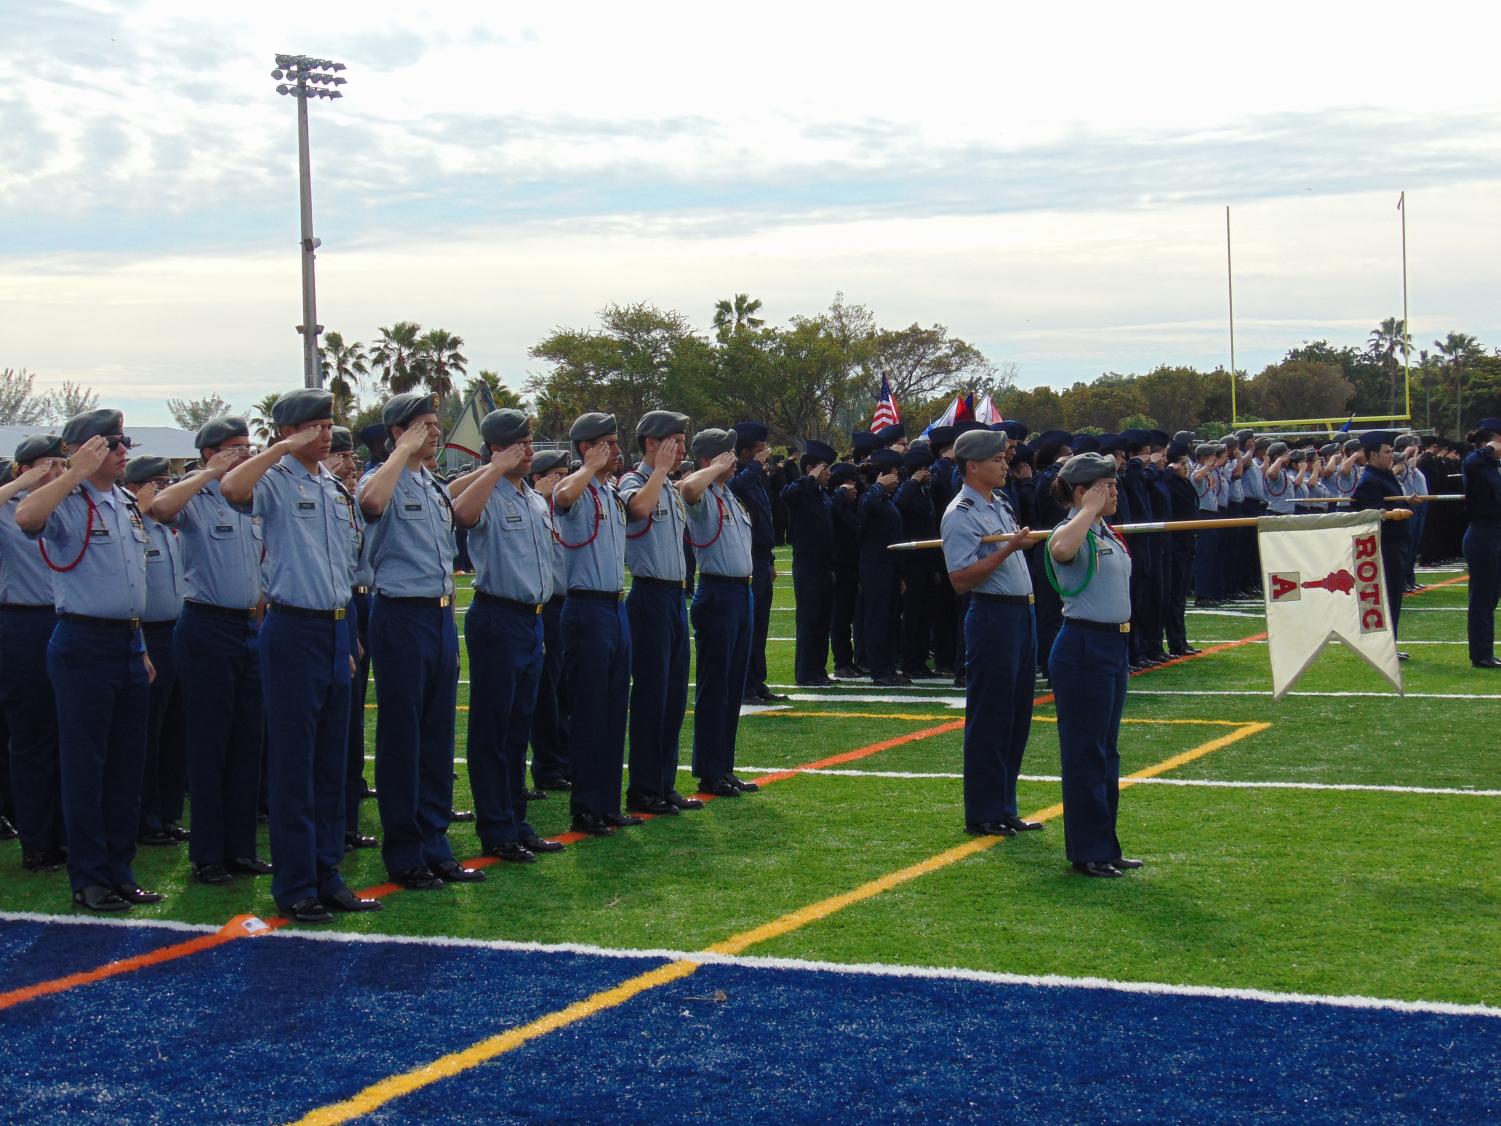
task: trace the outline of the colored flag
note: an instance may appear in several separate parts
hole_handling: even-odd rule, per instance
[[[880,394],[870,426],[870,431],[875,432],[885,427],[895,425],[900,422],[898,406],[893,398],[887,377],[883,376]]]
[[[954,399],[942,414],[924,429],[923,433],[925,437],[934,429],[941,426],[951,426],[959,420],[958,411],[962,408],[963,402],[962,397],[956,395]]]
[[[483,442],[480,431],[480,424],[485,416],[495,409],[493,399],[487,385],[482,382],[476,382],[465,400],[459,416],[445,441],[445,448],[458,450],[477,460],[481,458],[481,449]]]
[[[987,393],[982,399],[979,405],[974,409],[974,417],[976,421],[989,425],[1004,421],[999,411],[995,408],[991,396]]]
[[[1353,422],[1354,414],[1352,414],[1345,424],[1342,425],[1337,432],[1340,433],[1348,433],[1350,430]]]
[[[958,416],[958,420],[975,420],[974,410],[975,406],[973,393],[971,393],[964,399],[964,413]]]
[[[1386,678],[1400,695],[1403,689],[1390,612],[1391,599],[1402,597],[1402,591],[1387,591],[1382,564],[1379,511],[1362,511],[1259,518],[1257,527],[1263,579],[1274,700],[1281,700],[1332,639],[1341,641]]]

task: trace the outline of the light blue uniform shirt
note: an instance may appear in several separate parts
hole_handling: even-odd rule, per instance
[[[146,518],[148,541],[146,551],[146,576],[147,590],[145,611],[142,616],[145,622],[175,621],[180,613],[185,595],[185,581],[181,550],[177,533],[165,524]]]
[[[1228,491],[1226,495],[1230,503],[1238,503],[1245,499],[1244,471],[1240,477],[1234,475],[1234,465],[1228,462],[1226,469],[1228,475],[1226,481]]]
[[[87,481],[55,507],[39,536],[54,566],[67,567],[77,561],[68,571],[54,572],[54,606],[58,612],[112,619],[142,618],[146,604],[146,550],[148,538],[144,522],[131,497],[116,485],[102,493]]]
[[[185,595],[188,600],[231,609],[250,609],[258,603],[261,592],[261,561],[263,553],[263,540],[258,520],[232,507],[221,495],[219,480],[213,480],[187,502],[173,523],[181,538]]]
[[[999,543],[981,543],[982,536],[1019,531],[1019,527],[1006,497],[998,490],[989,499],[966,483],[949,504],[940,522],[946,571],[951,572],[961,571],[983,558],[999,551],[1003,545]],[[987,594],[1020,596],[1034,593],[1023,551],[1017,551],[1008,556],[974,591]]]
[[[565,550],[568,589],[618,592],[624,589],[625,569],[626,519],[624,506],[614,485],[592,479],[568,511],[555,506],[554,517],[557,533]]]
[[[416,471],[402,469],[383,515],[367,523],[366,551],[374,571],[374,587],[379,593],[393,597],[439,597],[453,594],[453,564],[456,552],[451,504],[444,488],[425,466]]]
[[[21,531],[15,520],[15,512],[20,500],[29,494],[22,492],[0,508],[0,603],[19,605],[53,606],[54,602],[54,587],[51,570],[47,567],[35,542]]]
[[[683,543],[687,520],[686,508],[672,481],[664,481],[653,510],[641,521],[629,521],[626,548],[626,561],[633,576],[677,582],[686,581],[687,566]],[[623,475],[619,485],[620,496],[627,506],[636,493],[646,486],[651,471],[643,464]]]
[[[469,554],[475,565],[475,588],[487,594],[524,603],[544,604],[557,592],[558,559],[547,502],[524,481],[518,488],[503,477],[493,488],[477,524],[468,531]]]
[[[289,454],[271,467],[256,484],[252,500],[252,513],[260,518],[268,548],[265,571],[266,595],[273,602],[309,609],[332,610],[345,608],[349,602],[362,534],[352,498],[325,467],[319,465],[315,473],[310,473]]]
[[[1244,495],[1264,503],[1266,499],[1265,490],[1265,481],[1262,463],[1253,459],[1244,472]]]
[[[750,577],[752,570],[751,543],[751,520],[743,505],[725,484],[714,482],[702,495],[697,503],[687,504],[688,530],[700,571],[705,574],[734,578]]]
[[[1122,539],[1107,529],[1102,521],[1097,521],[1088,532],[1095,546],[1095,573],[1083,590],[1074,595],[1062,595],[1064,617],[1106,623],[1124,623],[1130,620],[1131,612],[1129,587],[1132,563]],[[1054,560],[1054,570],[1060,586],[1065,590],[1072,590],[1085,581],[1090,553],[1087,541],[1067,564]],[[1069,520],[1078,513],[1078,509],[1070,509]]]
[[[1347,497],[1352,496],[1363,472],[1363,467],[1358,465],[1352,470],[1347,472],[1343,465],[1329,479],[1332,486],[1332,495]]]
[[[1218,510],[1218,473],[1212,471],[1199,478],[1192,477],[1193,470],[1190,470],[1190,480],[1194,487],[1199,499],[1199,511],[1204,512],[1214,512]]]

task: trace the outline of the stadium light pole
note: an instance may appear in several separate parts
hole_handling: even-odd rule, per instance
[[[331,60],[300,55],[276,54],[276,67],[270,74],[278,83],[276,90],[279,95],[294,97],[297,103],[302,291],[303,319],[297,330],[302,336],[305,386],[317,388],[323,385],[321,362],[318,342],[323,327],[317,323],[315,287],[314,254],[322,242],[313,235],[308,113],[308,98],[338,99],[343,96],[339,88],[347,81],[337,73],[346,69],[345,65]]]

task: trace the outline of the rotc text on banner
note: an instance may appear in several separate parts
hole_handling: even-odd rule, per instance
[[[1331,640],[1341,640],[1390,681],[1399,694],[1403,689],[1389,609],[1391,598],[1401,594],[1386,590],[1382,567],[1379,511],[1264,517],[1257,521],[1274,699],[1281,699]]]

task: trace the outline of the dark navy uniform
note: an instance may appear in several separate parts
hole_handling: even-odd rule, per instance
[[[860,532],[860,574],[867,662],[872,678],[879,682],[896,677],[898,638],[900,580],[895,555],[887,549],[902,540],[902,516],[885,488],[872,482],[859,502]],[[880,450],[871,459],[876,462],[884,455],[896,464],[881,461],[883,471],[900,465],[900,456],[891,451]]]
[[[830,634],[831,654],[836,675],[847,677],[865,674],[857,661],[864,651],[864,626],[860,611],[859,538],[858,492],[840,486],[842,481],[858,486],[859,472],[852,464],[840,463],[831,474],[831,517],[834,531],[833,586]]]
[[[1493,446],[1484,444],[1466,456],[1461,464],[1469,525],[1463,539],[1463,551],[1470,575],[1468,595],[1468,644],[1470,660],[1477,667],[1497,667],[1494,646],[1494,614],[1501,595],[1501,464]],[[1494,432],[1501,436],[1501,420],[1482,420],[1482,429],[1493,429],[1486,423],[1495,422]]]
[[[1406,520],[1382,520],[1380,535],[1384,581],[1386,586],[1393,638],[1397,637],[1405,584],[1406,552],[1411,548],[1411,531]],[[1403,490],[1393,473],[1368,464],[1351,497],[1353,510],[1393,510],[1404,507],[1400,502],[1386,501],[1383,497],[1401,495]]]
[[[782,490],[781,497],[789,513],[788,535],[792,546],[792,571],[796,608],[795,679],[798,684],[821,685],[828,681],[827,663],[833,616],[835,573],[835,540],[832,499],[814,477],[803,475],[791,482]],[[817,453],[828,453],[832,464],[832,451],[825,447]]]
[[[901,670],[908,676],[931,676],[927,662],[932,645],[932,624],[937,601],[936,590],[940,577],[936,554],[927,550],[903,552],[896,562],[901,585],[900,597],[901,617],[899,645]],[[925,541],[938,537],[938,523],[929,486],[913,477],[901,482],[893,497],[893,503],[901,515],[903,541]],[[931,453],[915,448],[905,455],[904,464],[911,474],[932,467]]]
[[[753,590],[755,605],[752,646],[746,688],[747,695],[762,700],[774,698],[767,683],[766,649],[773,597],[774,543],[773,515],[767,485],[767,473],[761,463],[751,457],[732,478],[729,486],[750,518],[752,530]],[[749,424],[741,423],[734,429],[742,443],[748,440],[765,440],[766,428],[755,423],[756,429],[741,433]],[[749,439],[750,434],[760,438]]]

